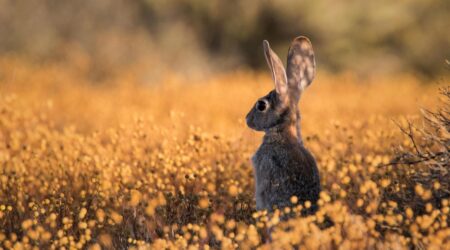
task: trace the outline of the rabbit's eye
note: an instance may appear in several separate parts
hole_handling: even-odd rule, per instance
[[[259,102],[258,100],[256,104],[256,108],[258,111],[262,111],[261,112],[266,110],[268,108],[268,104],[267,102],[263,100],[259,100]]]

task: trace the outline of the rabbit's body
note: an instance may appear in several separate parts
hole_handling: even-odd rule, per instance
[[[265,135],[264,139],[262,144],[252,158],[254,167],[256,191],[256,206],[259,211],[265,209],[271,211],[274,206],[280,207],[291,206],[291,196],[296,196],[299,202],[310,201],[314,204],[318,200],[320,189],[320,182],[319,175],[315,160],[306,148],[295,140],[294,141],[287,139],[288,137],[278,132],[273,132]]]
[[[319,198],[320,188],[319,172],[314,158],[310,152],[304,147],[300,131],[300,113],[297,105],[301,94],[312,81],[315,73],[315,63],[312,47],[308,39],[304,37],[297,37],[292,43],[288,55],[287,72],[277,55],[270,49],[268,42],[264,40],[264,52],[275,83],[275,89],[265,96],[260,98],[246,117],[248,126],[256,130],[265,132],[263,142],[252,158],[253,166],[254,164],[256,206],[258,210],[265,210],[272,211],[275,206],[279,208],[292,205],[291,197],[296,196],[300,203],[309,201],[314,205]]]

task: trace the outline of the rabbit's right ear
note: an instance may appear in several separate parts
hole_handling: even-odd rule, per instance
[[[288,83],[290,90],[291,97],[294,102],[298,102],[301,94],[311,83],[315,76],[315,58],[314,53],[311,42],[308,38],[303,36],[299,36],[293,40],[289,49],[287,63],[287,73]]]
[[[263,42],[264,52],[265,57],[268,65],[271,71],[273,80],[275,84],[275,88],[277,93],[280,97],[285,103],[288,99],[288,93],[287,76],[282,62],[279,58],[271,49],[268,41],[264,40]]]

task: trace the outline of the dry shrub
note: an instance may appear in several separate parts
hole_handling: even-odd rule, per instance
[[[389,163],[380,165],[381,168],[389,168],[389,176],[394,176],[396,189],[387,190],[384,194],[384,200],[388,201],[393,200],[398,204],[397,211],[411,216],[413,210],[416,220],[423,222],[419,228],[415,227],[410,228],[406,222],[403,227],[395,228],[400,232],[407,236],[418,235],[418,231],[428,234],[428,228],[433,226],[442,225],[447,225],[450,221],[447,216],[439,217],[439,213],[435,212],[429,215],[432,210],[439,209],[448,210],[448,200],[450,197],[450,184],[449,180],[450,162],[449,146],[450,116],[450,92],[449,87],[443,87],[441,91],[442,103],[436,111],[423,109],[421,118],[422,122],[405,119],[401,122],[396,122],[400,130],[406,138],[405,143],[397,147],[395,156]]]

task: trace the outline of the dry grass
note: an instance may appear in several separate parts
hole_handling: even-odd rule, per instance
[[[321,72],[300,103],[303,114],[303,131],[307,146],[317,159],[322,179],[323,191],[319,211],[315,216],[293,218],[280,223],[277,214],[270,216],[255,212],[252,168],[249,158],[260,142],[261,135],[246,128],[243,118],[254,101],[273,87],[267,74],[243,72],[217,77],[202,83],[189,83],[172,76],[155,85],[144,87],[130,74],[123,74],[108,85],[91,85],[74,71],[50,65],[36,66],[13,60],[2,60],[0,66],[0,248],[115,248],[206,249],[210,248],[271,249],[290,249],[294,246],[306,249],[409,249],[412,245],[417,248],[442,249],[450,247],[449,190],[448,176],[432,177],[416,182],[410,180],[421,166],[423,176],[428,173],[422,166],[388,165],[396,157],[394,149],[413,150],[413,143],[404,136],[391,119],[407,124],[402,117],[419,120],[419,107],[435,108],[438,103],[437,86],[422,86],[407,76],[362,83],[352,76],[329,76]],[[267,239],[267,227],[272,229],[272,240]],[[302,209],[300,204],[292,209],[297,214]]]

